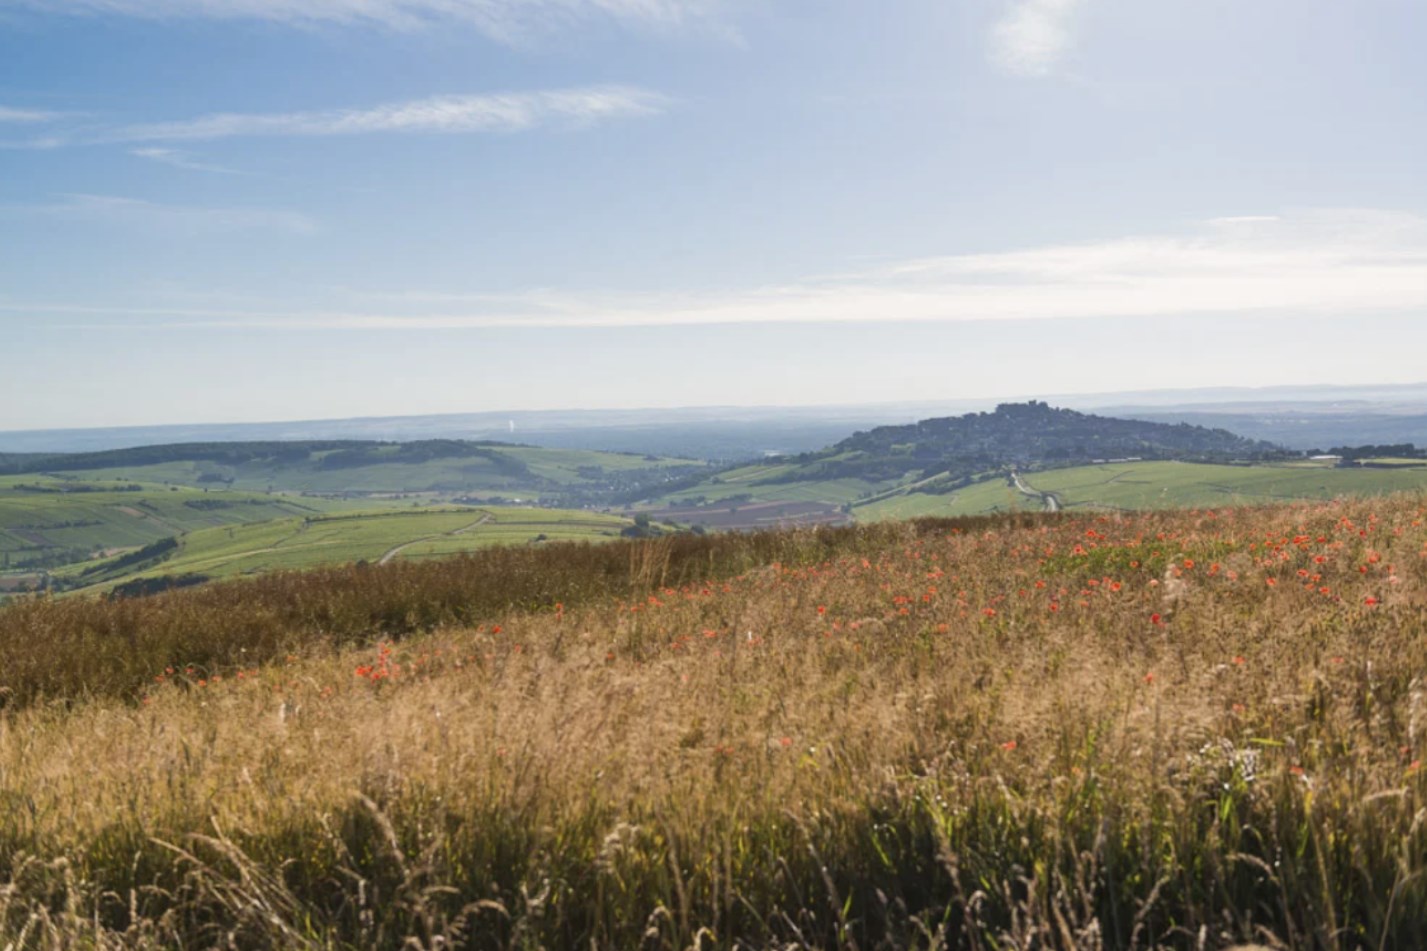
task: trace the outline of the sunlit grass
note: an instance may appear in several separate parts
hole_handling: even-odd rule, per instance
[[[476,560],[299,576],[215,589],[55,616],[34,605],[0,615],[9,649],[46,616],[53,631],[130,610],[135,631],[176,614],[254,624],[282,624],[283,637],[249,642],[253,661],[184,662],[180,637],[127,688],[96,678],[92,701],[67,702],[83,691],[16,692],[0,723],[0,860],[0,936],[34,945],[420,947],[1222,947],[1246,940],[1297,947],[1420,947],[1427,939],[1427,842],[1418,815],[1427,803],[1420,762],[1427,740],[1427,534],[1422,497],[1279,508],[938,523],[512,553]],[[377,615],[381,600],[447,606],[422,626],[335,625],[317,604]],[[484,579],[507,587],[461,618],[450,591]],[[78,664],[79,633],[62,642],[51,663]]]

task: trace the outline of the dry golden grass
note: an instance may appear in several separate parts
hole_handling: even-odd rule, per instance
[[[206,672],[265,662],[304,648],[367,643],[378,637],[402,637],[444,624],[475,624],[512,611],[528,611],[645,591],[652,586],[730,574],[777,559],[821,557],[847,547],[874,547],[880,535],[874,530],[831,529],[814,535],[766,533],[707,537],[680,535],[642,543],[557,543],[539,546],[490,548],[447,559],[373,567],[363,564],[298,572],[283,572],[134,599],[32,597],[0,610],[0,640],[7,661],[0,668],[0,705],[113,696],[132,698],[149,683],[154,669],[187,665]],[[986,519],[961,519],[947,524],[973,525]]]
[[[0,715],[0,882],[0,946],[67,947],[1061,947],[1414,947],[1427,945],[1427,789],[1418,766],[1427,740],[1427,542],[1421,497],[1315,506],[978,523],[974,529],[930,523],[783,540],[784,560],[737,574],[583,600],[349,649],[319,637],[287,659],[220,672],[153,669],[142,697],[32,703]],[[651,546],[636,571],[647,585],[670,555]]]

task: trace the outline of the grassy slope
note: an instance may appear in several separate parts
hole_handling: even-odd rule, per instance
[[[194,573],[219,578],[277,570],[300,569],[359,561],[375,561],[394,549],[406,545],[395,557],[413,558],[448,555],[496,544],[527,544],[543,534],[550,540],[609,540],[632,523],[621,517],[582,512],[545,509],[490,509],[460,508],[356,512],[327,517],[284,519],[249,525],[206,529],[180,537],[178,551],[158,565],[102,576],[104,588],[136,578]]]
[[[604,452],[589,450],[547,448],[543,447],[510,447],[499,450],[525,463],[539,474],[558,480],[579,478],[576,470],[581,467],[596,466],[612,471],[633,471],[663,465],[695,465],[696,461],[658,457],[651,459],[636,454]]]
[[[619,516],[579,511],[517,507],[486,509],[489,519],[471,531],[419,541],[402,551],[400,557],[406,560],[448,555],[492,544],[526,544],[544,535],[544,541],[604,541],[619,537],[621,531],[633,524],[629,519]]]
[[[138,480],[198,486],[201,475],[220,470],[236,479],[231,488],[264,491],[270,486],[285,491],[329,493],[358,492],[494,492],[536,495],[541,490],[527,477],[507,473],[489,458],[479,457],[436,459],[417,464],[389,463],[326,470],[316,463],[284,464],[256,463],[226,468],[203,462],[179,462],[77,472],[76,477],[92,480]],[[662,459],[652,461],[636,455],[591,451],[512,447],[491,449],[527,465],[532,476],[562,485],[592,484],[598,482],[577,472],[581,467],[597,467],[607,471],[628,473],[643,469],[695,464],[684,460]]]
[[[1035,489],[1056,494],[1066,506],[1099,505],[1121,508],[1156,508],[1253,504],[1288,500],[1325,499],[1348,495],[1374,495],[1421,488],[1427,484],[1427,467],[1412,469],[1343,469],[1307,466],[1271,466],[1237,467],[1160,462],[1088,467],[1033,473],[1026,480]]]
[[[138,547],[159,539],[203,528],[339,511],[352,506],[334,501],[238,492],[208,492],[198,489],[145,484],[141,492],[117,491],[124,483],[115,483],[115,491],[64,493],[21,491],[19,485],[58,487],[64,483],[38,476],[0,477],[0,550],[18,558],[37,546],[83,550]]]
[[[874,526],[839,534],[832,550],[795,535],[771,566],[728,577],[486,618],[393,645],[333,651],[316,616],[308,650],[265,666],[152,669],[145,702],[48,703],[8,713],[0,737],[0,798],[26,807],[0,812],[0,865],[16,883],[0,904],[0,938],[28,924],[50,945],[207,945],[230,933],[238,946],[399,948],[406,938],[466,947],[1013,947],[1225,947],[1242,942],[1326,948],[1422,947],[1427,940],[1427,785],[1417,677],[1427,664],[1427,497],[1198,512],[1043,518],[1028,526]],[[60,629],[65,611],[152,611],[156,621],[185,615],[209,594],[193,592],[151,606],[37,605],[1,618]],[[433,565],[370,569],[362,584],[395,597]],[[252,624],[274,615],[276,598],[253,600]],[[69,656],[49,649],[47,671]]]
[[[325,470],[320,465],[321,452],[311,461],[298,464],[254,463],[229,468],[202,461],[173,462],[144,466],[0,477],[0,571],[7,552],[16,571],[22,559],[49,558],[48,568],[86,557],[95,550],[130,549],[199,529],[401,504],[398,500],[366,499],[359,503],[319,498],[297,493],[400,495],[410,493],[451,497],[471,493],[483,497],[534,499],[552,495],[571,505],[582,505],[627,488],[629,481],[656,479],[667,467],[685,465],[686,461],[590,451],[513,447],[499,449],[501,462],[485,456],[430,460],[419,464],[389,463]],[[110,488],[114,491],[53,493],[25,492],[18,486]],[[217,471],[236,478],[233,485],[199,481]],[[365,541],[356,548],[346,545],[346,553],[366,552]],[[143,486],[140,492],[118,491],[135,483]]]
[[[709,503],[746,495],[753,502],[796,501],[813,501],[843,504],[867,495],[890,490],[898,486],[897,482],[870,482],[858,479],[847,479],[770,483],[765,481],[793,471],[794,466],[780,462],[745,466],[721,472],[713,479],[702,481],[695,486],[662,496],[655,500],[658,505],[680,505],[702,498]]]
[[[1042,507],[1039,502],[1009,487],[1004,478],[994,478],[945,495],[914,493],[892,496],[883,500],[854,508],[853,513],[858,521],[873,521],[931,516],[948,517],[991,514],[1018,511],[1039,511]]]
[[[1028,473],[1022,478],[1031,488],[1056,495],[1065,507],[1144,509],[1262,504],[1274,502],[1374,495],[1427,488],[1427,466],[1380,469],[1340,469],[1311,463],[1247,467],[1168,462],[1142,462],[1056,469]],[[854,508],[854,516],[861,521],[920,516],[960,516],[1040,508],[1034,500],[1010,491],[1002,478],[994,478],[945,495],[913,493]]]

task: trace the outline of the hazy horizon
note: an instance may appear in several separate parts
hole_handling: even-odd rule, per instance
[[[335,439],[407,442],[426,439],[476,439],[560,448],[591,448],[645,454],[652,447],[676,456],[678,446],[699,446],[704,453],[740,457],[748,454],[799,452],[820,449],[859,430],[992,410],[998,404],[1040,400],[1050,405],[1103,416],[1192,423],[1246,434],[1297,449],[1335,445],[1414,442],[1427,445],[1427,382],[1403,385],[1380,384],[1170,389],[1073,394],[1021,393],[968,399],[839,404],[519,409],[408,415],[339,417],[320,419],[201,421],[128,426],[0,430],[0,453],[83,452],[173,443]]]

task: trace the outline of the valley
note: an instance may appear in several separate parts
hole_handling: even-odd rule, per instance
[[[1427,460],[1411,445],[1369,446],[1317,458],[1221,430],[1096,416],[1034,402],[856,433],[820,450],[721,467],[707,460],[439,439],[402,443],[343,441],[182,444],[67,454],[8,454],[0,460],[0,559],[0,598],[35,590],[143,593],[224,578],[348,563],[443,557],[494,544],[526,545],[558,540],[603,541],[632,534],[760,530],[905,519],[1038,512],[1227,507],[1374,495],[1427,488]]]
[[[182,577],[189,583],[237,574],[391,558],[436,557],[490,544],[525,544],[554,539],[604,540],[634,526],[630,516],[596,514],[591,509],[645,493],[660,484],[709,470],[704,462],[627,454],[440,440],[412,443],[343,442],[182,444],[77,454],[10,455],[0,459],[0,510],[0,597],[37,589],[106,591],[124,583]],[[458,534],[457,526],[483,519]]]

